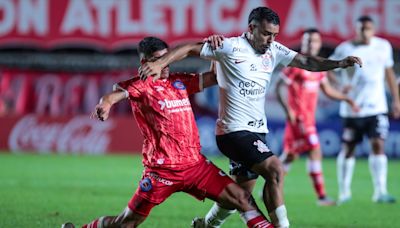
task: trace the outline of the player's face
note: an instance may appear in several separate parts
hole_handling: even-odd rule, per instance
[[[364,21],[366,22],[357,22],[356,26],[356,30],[357,38],[362,41],[365,42],[369,42],[369,41],[375,33],[374,25],[373,22],[369,21]]]
[[[163,49],[158,51],[157,51],[153,53],[152,54],[151,56],[146,58],[147,57],[142,57],[141,63],[150,62],[154,62],[160,58],[168,52],[168,49]],[[161,78],[163,78],[164,79],[169,77],[169,66],[166,66],[161,72]]]
[[[249,27],[250,32],[252,35],[253,48],[260,54],[264,54],[269,47],[270,47],[272,43],[275,39],[279,32],[279,25],[276,25],[265,20],[264,20],[260,23],[254,24],[250,24]]]
[[[314,33],[307,33],[303,34],[301,46],[301,53],[314,56],[317,56],[321,48],[322,44],[322,42],[320,34],[316,32],[312,32]]]

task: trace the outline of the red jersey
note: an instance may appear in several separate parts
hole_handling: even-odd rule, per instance
[[[191,105],[188,96],[201,90],[199,80],[199,75],[182,73],[183,74],[171,74],[168,79],[160,79],[153,82],[151,77],[143,81],[136,77],[129,80],[118,83],[117,87],[126,91],[129,100],[138,125],[144,137],[144,142],[142,151],[143,157],[143,164],[147,167],[161,167],[182,170],[200,161],[203,157],[200,152],[200,143],[198,131]]]
[[[303,123],[307,125],[315,125],[315,113],[317,104],[319,88],[321,81],[325,78],[325,73],[321,72],[312,72],[298,68],[294,68],[286,68],[283,72],[284,75],[283,78],[288,85],[288,104],[290,109],[293,110],[297,118]]]

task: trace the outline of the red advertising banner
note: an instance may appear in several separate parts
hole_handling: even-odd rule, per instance
[[[64,154],[68,153],[77,154],[100,154],[116,152],[121,153],[138,153],[141,151],[143,139],[134,119],[130,116],[122,117],[112,117],[108,120],[104,122],[92,119],[88,115],[82,116],[55,117],[32,115],[27,115],[16,117],[0,117],[0,150],[4,150],[13,152],[30,151],[36,153],[54,153]]]
[[[0,116],[5,114],[22,115],[28,113],[33,113],[41,115],[59,116],[68,115],[73,115],[85,113],[90,113],[98,102],[100,97],[106,93],[112,91],[113,84],[127,79],[133,76],[137,72],[129,72],[125,71],[115,72],[93,73],[74,73],[52,72],[29,71],[11,70],[2,70],[0,73]],[[125,103],[115,106],[113,111],[126,113],[130,112],[129,106]]]
[[[218,0],[74,0],[9,0],[0,2],[0,46],[35,46],[40,48],[75,47],[86,46],[106,50],[116,50],[133,46],[141,39],[146,36],[157,36],[172,44],[194,40],[199,40],[211,34],[222,34],[226,36],[235,36],[247,30],[247,18],[251,9],[262,5],[271,7],[281,16],[281,26],[278,40],[288,46],[298,45],[301,32],[305,29],[311,27],[317,27],[321,32],[326,43],[334,44],[350,38],[354,35],[354,22],[360,15],[369,14],[376,22],[379,35],[391,41],[394,46],[400,47],[400,1],[396,0],[296,0],[232,0],[228,1]]]

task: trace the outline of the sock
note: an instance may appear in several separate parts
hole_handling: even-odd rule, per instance
[[[322,165],[320,160],[313,160],[307,159],[307,169],[308,173],[312,180],[315,192],[316,192],[319,199],[322,199],[326,197],[325,187],[324,183],[324,179],[322,169]]]
[[[205,217],[205,222],[207,225],[207,227],[211,227],[216,228],[220,227],[226,220],[230,215],[236,212],[236,210],[230,210],[222,208],[216,203],[214,203],[212,207],[208,212]]]
[[[369,166],[373,182],[374,190],[374,197],[378,197],[379,195],[383,195],[387,194],[387,158],[385,154],[373,155],[375,154],[370,154],[368,161],[369,161]]]
[[[248,228],[265,228],[270,227],[272,228],[273,226],[265,217],[256,210],[252,210],[248,211],[240,213],[242,220],[246,223]]]
[[[103,228],[103,219],[106,217],[101,217],[97,219],[88,224],[82,226],[82,228]]]
[[[337,174],[339,190],[339,197],[343,196],[350,197],[351,195],[351,185],[352,179],[355,163],[355,157],[345,158],[345,154],[344,152],[340,152],[337,158]]]
[[[269,213],[271,220],[274,226],[277,227],[284,228],[289,227],[289,221],[287,217],[287,211],[285,205],[282,205],[278,207],[273,212]]]
[[[283,168],[285,173],[288,173],[289,172],[291,167],[291,163],[289,162],[285,162],[286,158],[287,158],[287,154],[283,152],[279,157],[280,161],[282,162]]]

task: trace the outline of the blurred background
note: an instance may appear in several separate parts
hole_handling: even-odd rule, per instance
[[[124,102],[116,106],[109,121],[101,123],[89,118],[100,97],[111,90],[114,83],[130,78],[136,74],[139,63],[136,44],[145,36],[156,36],[168,42],[172,47],[189,41],[199,41],[212,34],[221,34],[227,36],[236,36],[247,30],[247,17],[251,9],[263,5],[271,7],[280,15],[281,21],[280,33],[276,40],[293,49],[298,51],[302,31],[310,27],[317,27],[322,34],[324,45],[320,56],[328,57],[340,42],[353,37],[355,20],[361,15],[368,14],[374,19],[379,36],[388,39],[394,48],[395,72],[400,77],[399,51],[400,47],[400,0],[229,0],[81,0],[0,0],[0,151],[8,153],[75,154],[140,153],[142,140],[128,103]],[[218,106],[218,87],[212,87],[191,98],[200,131],[203,152],[208,155],[220,154],[215,144],[214,129]],[[320,139],[325,156],[335,156],[340,150],[341,123],[338,114],[338,102],[329,100],[321,94],[317,116]],[[273,82],[267,99],[268,124],[270,129],[270,148],[277,153],[281,152],[284,121],[284,114],[273,93],[274,87]],[[391,131],[386,142],[386,152],[389,157],[400,158],[400,120],[391,120]],[[196,58],[189,58],[171,66],[171,71],[200,72],[208,70],[209,62]],[[369,146],[365,140],[363,146],[358,148],[357,156],[366,156],[369,151]]]

